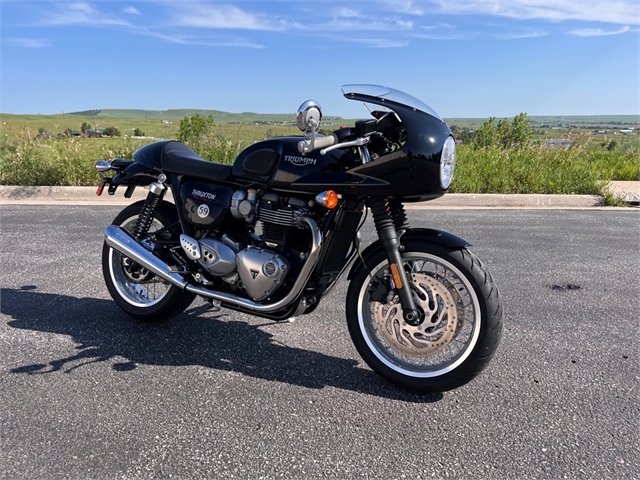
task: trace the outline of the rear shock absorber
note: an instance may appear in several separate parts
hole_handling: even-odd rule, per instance
[[[152,183],[149,187],[149,191],[141,212],[139,215],[135,228],[132,235],[139,240],[143,239],[147,234],[154,220],[156,213],[167,190],[163,183],[166,178],[162,173],[158,179],[160,181]]]
[[[403,311],[403,317],[406,322],[411,325],[416,325],[420,323],[420,315],[416,307],[408,282],[408,276],[405,271],[400,253],[400,245],[390,206],[388,200],[384,198],[370,198],[368,204],[373,216],[375,226],[383,248],[388,260],[390,270]]]

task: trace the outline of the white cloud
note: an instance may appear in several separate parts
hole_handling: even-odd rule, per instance
[[[67,4],[56,4],[59,8],[59,10],[48,15],[42,22],[45,25],[88,25],[96,26],[114,25],[126,26],[130,24],[126,21],[114,15],[101,12],[86,2],[74,2]]]
[[[415,2],[407,0],[384,0],[383,3],[389,10],[399,13],[409,14],[410,15],[421,16],[425,14],[424,10],[417,6]]]
[[[354,10],[350,9],[346,7],[342,7],[334,11],[334,17],[343,18],[354,18],[359,17],[362,15],[360,13]]]
[[[245,11],[237,7],[230,5],[195,5],[188,3],[186,9],[176,15],[174,23],[179,26],[183,26],[214,29],[238,29],[251,30],[274,31],[284,30],[288,25],[284,20],[271,18],[261,15]]]
[[[376,38],[351,38],[347,40],[363,44],[371,48],[400,48],[405,46],[409,44],[409,41],[393,40],[384,39]]]
[[[622,34],[627,32],[631,29],[628,25],[621,28],[614,30],[605,30],[597,28],[591,28],[575,30],[569,32],[571,35],[583,37],[606,36]]]
[[[469,40],[477,37],[479,33],[470,30],[460,31],[453,25],[441,23],[442,24],[430,25],[422,25],[419,29],[412,37],[416,38],[432,40]]]
[[[553,21],[576,20],[623,24],[640,24],[639,6],[637,0],[454,0],[431,0],[437,7],[438,13],[461,14],[477,14],[507,17],[517,19],[537,19]]]
[[[307,28],[308,30],[319,31],[323,31],[327,30],[334,31],[401,31],[411,30],[414,26],[413,22],[395,19],[379,20],[361,17],[356,19],[350,18],[334,18],[333,20]]]
[[[530,29],[520,32],[516,32],[504,34],[498,34],[494,35],[494,38],[506,40],[543,37],[549,34],[543,30],[534,29]]]
[[[140,15],[141,13],[139,10],[132,6],[127,5],[123,10],[123,12],[130,15]]]
[[[19,47],[30,48],[43,48],[50,47],[51,45],[50,41],[46,39],[42,39],[22,38],[13,37],[8,39],[9,43]]]

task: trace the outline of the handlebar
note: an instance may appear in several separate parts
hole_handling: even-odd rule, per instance
[[[334,134],[330,134],[332,135],[321,137],[315,137],[315,134],[309,141],[308,139],[300,141],[298,144],[298,149],[302,154],[309,153],[312,151],[329,147],[337,143],[339,138]]]
[[[324,155],[330,151],[340,148],[355,147],[360,147],[366,145],[369,141],[369,137],[361,137],[355,140],[339,143],[339,140],[336,134],[332,134],[324,137],[312,137],[311,140],[303,140],[298,143],[298,150],[303,154],[309,153],[315,150],[321,149],[320,154]]]

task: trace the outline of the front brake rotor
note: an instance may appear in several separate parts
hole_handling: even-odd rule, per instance
[[[374,318],[378,333],[389,345],[396,348],[405,355],[416,356],[427,356],[439,353],[449,345],[455,336],[458,320],[456,301],[446,286],[427,274],[421,273],[412,273],[410,286],[416,306],[424,312],[420,324],[415,326],[409,325],[404,321],[402,307],[397,296],[387,304],[374,301]]]

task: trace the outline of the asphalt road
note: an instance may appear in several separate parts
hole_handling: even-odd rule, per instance
[[[579,478],[640,478],[639,418],[640,345],[638,320],[640,309],[640,211],[612,209],[581,211],[539,210],[410,211],[413,224],[447,229],[470,240],[501,286],[506,312],[504,336],[494,361],[483,374],[467,386],[441,395],[420,396],[399,390],[374,375],[359,358],[349,339],[343,316],[346,285],[343,281],[313,314],[282,325],[230,311],[204,310],[202,301],[168,324],[148,326],[127,318],[109,298],[100,271],[101,232],[121,207],[1,206],[0,299],[0,476],[14,478],[282,478]],[[374,232],[368,224],[364,237],[370,241]]]

